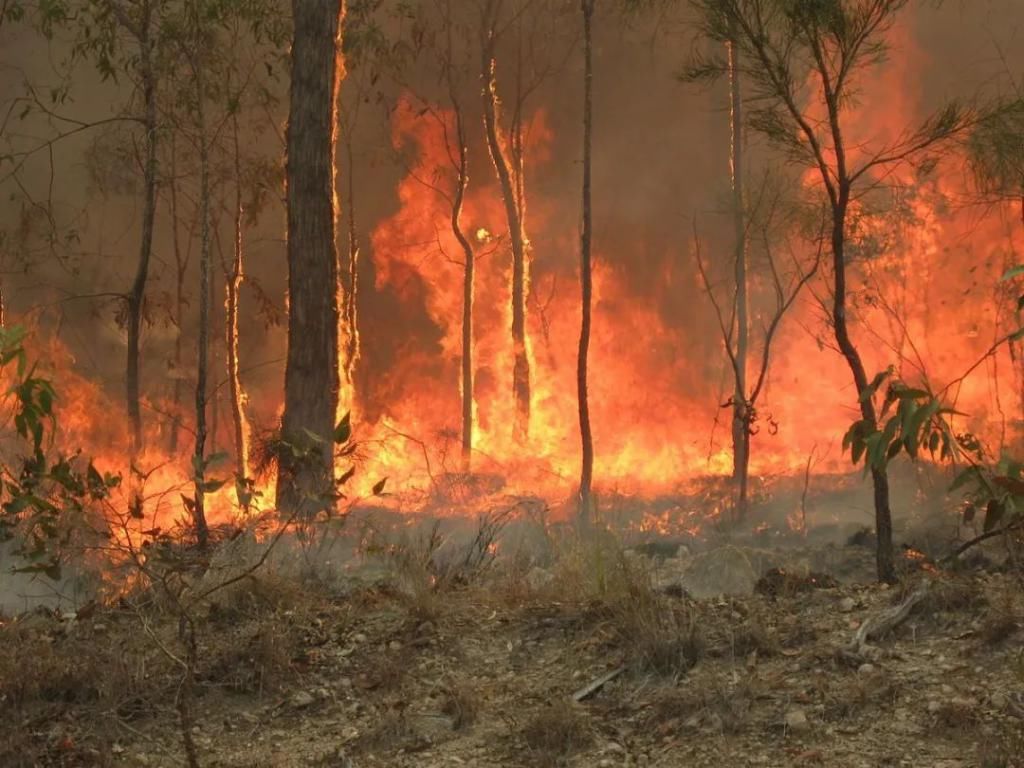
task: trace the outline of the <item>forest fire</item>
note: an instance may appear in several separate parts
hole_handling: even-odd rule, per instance
[[[928,764],[1024,765],[1024,658],[1016,639],[1024,630],[1024,98],[1020,0],[967,4],[874,0],[61,0],[0,2],[0,669],[0,766],[216,765],[667,765]]]
[[[483,131],[459,88],[473,89],[477,76],[448,69],[441,94],[399,81],[387,111],[388,146],[382,149],[395,167],[395,185],[382,214],[363,223],[341,199],[351,249],[341,269],[342,337],[358,343],[339,345],[342,391],[337,414],[351,411],[353,448],[335,462],[336,476],[356,470],[343,488],[346,498],[433,515],[469,514],[487,497],[539,496],[568,513],[579,482],[577,352],[580,324],[576,228],[565,217],[575,204],[558,181],[567,128],[552,106],[496,97],[500,82],[485,89]],[[940,163],[881,162],[899,149],[929,112],[909,87],[930,65],[908,16],[885,31],[893,52],[885,66],[865,69],[858,86],[874,97],[844,111],[850,167],[863,164],[867,190],[850,201],[847,227],[852,257],[847,302],[856,319],[853,332],[868,377],[892,365],[898,380],[942,394],[956,407],[955,429],[979,437],[994,454],[1018,440],[1024,385],[1018,342],[1000,343],[1015,327],[1012,291],[999,277],[1015,263],[1021,232],[1010,210],[977,207],[964,144],[944,147]],[[736,400],[721,335],[722,296],[729,300],[729,239],[713,214],[648,237],[642,227],[599,230],[593,257],[593,315],[589,392],[598,494],[643,499],[686,493],[696,484],[733,473],[732,416]],[[749,179],[748,377],[763,359],[758,401],[749,408],[750,474],[765,480],[844,473],[851,467],[840,442],[857,415],[855,386],[833,340],[824,216],[804,202],[801,212],[774,213],[787,196],[767,174],[762,182]],[[187,365],[173,369],[173,393],[150,372],[144,395],[145,449],[138,451],[117,415],[123,410],[112,388],[85,375],[66,341],[53,338],[51,318],[40,311],[20,318],[38,326],[33,349],[58,387],[60,443],[81,449],[99,468],[124,475],[122,506],[141,503],[149,530],[188,524],[197,480],[187,458],[196,429],[177,385],[194,375]],[[283,360],[285,338],[272,326],[258,330],[244,305],[242,324],[211,347],[215,365],[229,364],[208,394],[202,494],[211,523],[228,522],[276,508],[275,462],[255,461],[254,477],[235,478],[237,455],[255,459],[286,408],[275,375],[237,360],[258,347]],[[730,511],[726,493],[696,512],[662,509],[637,525],[641,531],[692,531]],[[272,304],[260,282],[281,277],[253,261],[242,273],[240,250],[234,276],[225,268],[227,327],[238,326],[238,293],[250,284],[264,304]],[[825,192],[814,164],[793,180],[810,199]],[[239,186],[234,239],[239,250],[250,227]],[[816,126],[829,120],[825,103],[810,97],[803,116]],[[789,525],[799,531],[814,523],[804,510],[789,513]],[[190,333],[183,320],[171,317],[171,337]],[[526,313],[517,332],[517,281]],[[365,140],[351,125],[341,141]],[[835,148],[826,144],[822,161],[836,162]],[[151,346],[164,345],[154,324]],[[351,87],[365,98],[365,78]],[[771,348],[761,333],[772,327]]]

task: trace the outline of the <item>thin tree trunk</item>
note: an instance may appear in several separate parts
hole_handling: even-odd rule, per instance
[[[193,68],[196,93],[196,115],[199,144],[200,162],[200,267],[197,378],[195,394],[196,430],[193,459],[195,482],[194,505],[194,521],[199,548],[204,549],[208,546],[209,533],[206,518],[205,501],[205,453],[207,437],[206,409],[207,405],[210,325],[212,256],[211,250],[209,154],[205,115],[204,65],[201,52],[193,49],[192,56],[196,58]],[[200,40],[198,9],[193,7],[195,30],[195,44]]]
[[[455,117],[456,137],[458,144],[458,165],[455,192],[452,200],[451,219],[451,229],[463,252],[464,265],[462,327],[461,391],[462,397],[462,452],[463,470],[469,472],[471,468],[471,458],[473,446],[474,396],[473,355],[473,312],[475,256],[472,244],[463,231],[461,225],[461,218],[465,194],[468,184],[468,150],[461,107],[458,101],[452,76],[449,71],[449,91]]]
[[[846,275],[845,242],[848,208],[851,194],[851,181],[847,166],[844,138],[841,128],[838,97],[826,86],[826,103],[836,162],[835,184],[831,202],[833,218],[831,237],[833,257],[834,287],[833,324],[838,347],[846,360],[853,376],[863,420],[869,431],[877,429],[877,415],[873,399],[864,395],[869,383],[862,360],[849,334],[846,312]],[[893,550],[892,525],[887,470],[884,466],[871,468],[873,486],[877,544],[876,549],[877,575],[880,581],[893,583],[896,579]],[[825,178],[826,187],[830,182]]]
[[[174,456],[178,450],[178,442],[181,425],[181,406],[183,394],[183,381],[181,377],[183,362],[183,343],[185,299],[184,286],[188,260],[182,251],[180,242],[178,197],[177,190],[177,157],[175,136],[172,132],[171,137],[170,168],[170,191],[172,235],[172,245],[175,258],[175,317],[178,327],[174,348],[174,365],[175,373],[172,389],[172,414],[169,438],[169,452]]]
[[[240,376],[239,353],[239,292],[244,278],[243,265],[244,261],[243,242],[243,200],[238,121],[236,112],[232,119],[235,181],[234,244],[232,267],[225,280],[225,329],[226,363],[233,427],[234,449],[236,457],[236,474],[239,480],[250,479],[249,458],[249,426],[244,412],[245,395]]]
[[[592,215],[591,206],[592,122],[592,20],[595,0],[580,0],[584,26],[584,64],[583,149],[582,220],[581,241],[581,276],[582,316],[577,369],[578,405],[582,451],[580,490],[580,519],[586,525],[593,515],[592,488],[594,453],[588,401],[588,360],[591,324],[592,283],[591,264]]]
[[[850,337],[846,314],[846,293],[845,230],[850,191],[847,183],[840,181],[837,204],[833,209],[833,229],[831,234],[833,255],[834,289],[833,322],[837,343],[852,373],[858,395],[865,392],[870,384],[860,356]],[[886,469],[873,467],[871,471],[873,486],[877,543],[876,560],[878,579],[888,582],[895,581],[891,515],[888,479]],[[877,428],[877,416],[873,400],[869,397],[859,397],[861,414],[870,432]]]
[[[514,359],[513,376],[513,391],[516,413],[515,433],[520,439],[529,435],[531,403],[530,364],[526,327],[526,292],[529,278],[528,244],[522,212],[526,204],[517,204],[519,188],[499,122],[499,100],[497,92],[495,50],[496,45],[495,16],[499,3],[491,0],[485,12],[482,33],[481,88],[487,145],[500,187],[508,224],[512,255],[512,335]]]
[[[735,243],[734,268],[737,333],[735,355],[736,359],[732,430],[734,467],[734,481],[736,488],[736,515],[739,520],[746,516],[748,501],[749,459],[750,432],[747,380],[749,333],[747,270],[747,246],[743,181],[742,109],[740,79],[735,44],[727,43],[730,93],[731,160],[730,165]]]
[[[140,249],[135,278],[127,298],[127,325],[126,404],[131,428],[133,452],[138,453],[143,449],[144,438],[140,399],[140,363],[141,329],[144,298],[152,250],[157,193],[157,84],[153,66],[154,44],[152,37],[152,0],[143,0],[140,6],[140,20],[138,25],[139,67],[144,109],[143,122],[146,138],[143,172],[144,182]]]
[[[209,347],[209,354],[207,366],[207,402],[210,413],[209,427],[207,433],[207,448],[209,453],[218,453],[221,421],[221,391],[215,373],[211,384],[209,371],[219,370],[217,314],[213,314],[213,308],[217,303],[217,272],[214,268],[211,252],[211,261],[209,287],[209,296],[210,318],[208,331]],[[215,240],[217,251],[223,265],[223,251],[220,235],[220,222],[218,217],[213,217],[211,224],[211,240]]]
[[[291,87],[289,121],[287,132],[287,179],[289,295],[288,351],[285,375],[285,406],[282,421],[282,439],[305,455],[298,459],[288,450],[280,450],[277,501],[279,510],[311,515],[331,505],[329,494],[333,494],[333,458],[332,441],[339,394],[338,334],[339,330],[338,263],[335,236],[335,151],[337,90],[341,77],[341,24],[345,9],[344,0],[307,1],[293,0],[294,35],[291,56]]]

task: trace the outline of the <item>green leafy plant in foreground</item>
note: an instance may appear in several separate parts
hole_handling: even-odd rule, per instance
[[[57,581],[61,576],[61,553],[89,519],[91,511],[108,499],[121,482],[120,475],[101,472],[78,452],[68,455],[53,450],[52,441],[58,425],[54,407],[57,396],[50,380],[36,374],[36,368],[28,366],[25,346],[26,332],[23,327],[0,327],[0,375],[11,382],[3,397],[3,405],[12,409],[14,430],[21,441],[23,453],[19,458],[0,461],[0,542],[14,542],[13,553],[25,562],[14,570],[21,572],[39,572]]]

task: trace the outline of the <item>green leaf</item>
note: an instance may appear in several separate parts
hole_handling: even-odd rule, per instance
[[[915,409],[908,423],[903,426],[903,440],[909,455],[913,458],[917,457],[918,449],[924,442],[925,438],[921,433],[922,427],[932,419],[938,411],[940,404],[938,400],[932,399],[922,407]]]
[[[321,436],[315,433],[308,429],[303,428],[303,432],[312,443],[321,445],[326,442]]]
[[[890,444],[888,449],[886,453],[886,462],[890,461],[898,455],[904,444],[900,441],[895,441]]]
[[[347,413],[339,422],[334,431],[334,442],[340,445],[348,442],[352,435],[351,418],[351,414]]]
[[[891,366],[889,368],[877,374],[868,386],[860,393],[859,402],[864,403],[873,398],[878,389],[885,380],[893,374],[894,370]]]
[[[227,480],[225,479],[214,479],[199,483],[199,489],[205,493],[213,493],[221,489],[226,484]]]
[[[204,464],[205,468],[208,468],[225,461],[229,458],[229,454],[224,451],[219,451],[208,456],[205,460]]]
[[[986,508],[986,513],[983,526],[983,531],[987,533],[994,529],[1002,518],[1005,512],[1005,506],[1002,501],[995,499],[990,499]]]
[[[1000,282],[1008,281],[1020,275],[1024,274],[1024,265],[1015,265],[1007,270],[1000,278]]]

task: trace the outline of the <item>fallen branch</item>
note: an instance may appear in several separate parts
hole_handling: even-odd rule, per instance
[[[858,630],[848,650],[860,654],[869,641],[883,637],[892,631],[906,620],[916,605],[926,597],[931,587],[931,580],[925,580],[904,600],[898,606],[892,606],[865,620]]]
[[[601,676],[595,679],[575,692],[571,698],[578,703],[586,700],[590,698],[600,691],[603,687],[623,673],[627,667],[620,666]]]
[[[966,551],[976,545],[984,541],[1012,531],[1021,527],[1022,520],[1017,520],[1003,527],[994,529],[980,534],[957,546],[953,551],[942,558],[940,562],[944,564],[955,560]]]

